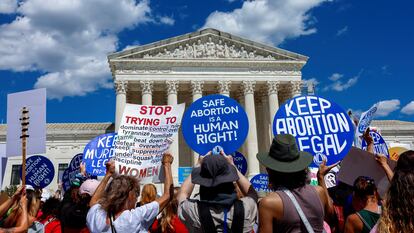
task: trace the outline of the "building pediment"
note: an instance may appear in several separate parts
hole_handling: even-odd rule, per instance
[[[203,60],[221,59],[242,60],[255,60],[278,61],[301,61],[306,62],[308,57],[295,53],[281,49],[262,44],[214,29],[205,29],[200,31],[194,32],[145,45],[132,48],[119,52],[108,55],[109,60],[128,60],[132,59],[147,60],[167,60],[171,59],[178,60],[198,59]]]

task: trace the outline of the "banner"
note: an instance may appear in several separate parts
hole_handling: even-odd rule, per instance
[[[387,156],[388,159],[390,156],[387,145],[385,141],[381,135],[375,131],[371,130],[369,133],[373,140],[374,146],[374,152],[377,154],[383,154]],[[362,141],[361,148],[366,151],[367,149],[367,144],[365,140],[363,138]]]
[[[106,163],[113,157],[114,151],[114,142],[116,141],[117,133],[109,133],[107,134],[99,135],[90,141],[85,147],[83,154],[84,154],[83,161],[86,165],[86,172],[89,174],[99,176],[104,176],[106,172]]]
[[[247,161],[244,155],[241,153],[237,151],[231,154],[232,158],[233,156],[233,161],[237,169],[244,175],[246,175],[247,171],[247,165],[248,167]]]
[[[360,117],[355,136],[359,139],[364,133],[367,128],[369,127],[378,108],[378,103],[376,103],[367,111],[362,113]]]
[[[71,186],[71,182],[74,180],[77,173],[80,172],[80,165],[82,162],[82,160],[83,154],[81,153],[77,154],[72,158],[72,159],[67,169],[63,172],[62,179],[62,184],[64,191],[68,191]]]
[[[174,136],[178,133],[185,104],[158,106],[126,104],[117,137],[114,144],[115,153],[114,156],[116,172],[121,175],[128,175],[138,178],[142,183],[155,182],[160,182],[161,162],[163,155],[169,148],[173,141]]]
[[[26,184],[33,186],[35,188],[44,188],[48,186],[52,181],[54,178],[55,171],[53,163],[47,158],[43,156],[38,155],[34,155],[27,158],[26,163]],[[20,178],[22,178],[22,172],[20,168]]]
[[[27,155],[40,154],[46,153],[46,88],[9,94],[8,93],[7,100],[7,157],[16,156],[21,156],[22,152],[22,145],[20,137],[21,135],[21,123],[19,119],[21,118],[21,111],[23,107],[27,107],[29,111],[29,120],[27,144]]]
[[[216,95],[211,95],[205,96],[192,103],[185,113],[183,119],[182,131],[185,140],[189,147],[200,155],[205,155],[216,146],[221,146],[226,154],[231,154],[237,150],[244,142],[248,133],[249,125],[247,115],[243,108],[235,100],[223,95],[214,94]]]
[[[315,96],[299,96],[289,100],[279,108],[274,118],[273,129],[274,135],[283,134],[292,134],[296,139],[299,150],[308,152],[315,155],[311,167],[318,167],[325,157],[327,161],[327,165],[331,165],[341,160],[348,152],[352,146],[354,134],[353,124],[345,111],[335,103],[323,98]]]
[[[251,178],[250,182],[255,190],[258,192],[267,192],[265,193],[271,192],[271,191],[268,186],[269,182],[269,178],[267,174],[258,174]]]

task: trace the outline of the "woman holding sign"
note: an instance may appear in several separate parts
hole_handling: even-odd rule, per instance
[[[156,216],[168,203],[171,198],[173,188],[171,166],[173,159],[171,154],[166,153],[163,157],[162,162],[165,176],[164,191],[163,195],[152,202],[142,206],[135,208],[139,191],[139,183],[135,178],[123,175],[114,177],[105,190],[109,180],[115,173],[115,163],[112,161],[106,164],[107,168],[105,176],[95,192],[90,202],[91,207],[87,216],[87,225],[92,233],[98,233],[148,232],[148,229]]]
[[[318,186],[311,186],[307,184],[308,167],[312,161],[312,155],[306,152],[299,151],[294,136],[287,134],[280,134],[275,137],[270,148],[269,153],[258,154],[257,157],[260,163],[267,168],[269,176],[269,187],[274,190],[259,202],[259,232],[263,232],[267,233],[274,232],[314,232],[321,233],[324,229],[324,216],[328,216],[331,211],[328,198],[323,188]]]

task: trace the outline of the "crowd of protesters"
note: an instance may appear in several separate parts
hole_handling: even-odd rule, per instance
[[[258,153],[257,158],[266,169],[269,179],[270,192],[264,195],[256,192],[249,180],[236,169],[232,157],[224,154],[200,156],[190,176],[186,178],[180,188],[174,187],[171,166],[174,157],[168,153],[164,154],[162,161],[162,168],[165,175],[162,194],[158,194],[155,184],[145,184],[141,191],[139,181],[129,176],[115,174],[114,161],[108,162],[106,174],[100,181],[88,178],[83,164],[80,172],[72,182],[69,190],[61,197],[59,191],[52,195],[42,195],[41,191],[29,186],[19,187],[13,195],[0,205],[0,232],[44,232],[48,233],[73,232],[111,233],[134,232],[184,232],[230,232],[234,233],[269,232],[342,232],[383,233],[414,232],[414,151],[410,150],[401,154],[394,169],[389,168],[385,155],[375,155],[376,160],[389,179],[390,184],[384,196],[380,196],[374,179],[364,176],[357,177],[352,187],[340,182],[333,188],[327,188],[324,177],[336,164],[328,166],[324,160],[320,166],[317,174],[318,186],[310,185],[308,168],[312,161],[312,155],[299,150],[294,137],[290,135],[278,135],[273,140],[268,153]],[[367,132],[364,137],[368,144],[368,152],[373,152],[372,140]]]

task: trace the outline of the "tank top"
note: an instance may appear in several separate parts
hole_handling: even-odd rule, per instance
[[[324,213],[324,209],[322,203],[316,190],[313,186],[307,185],[296,189],[290,190],[296,199],[303,211],[306,217],[316,233],[322,233],[324,229],[323,226]],[[307,232],[306,228],[299,216],[295,207],[287,195],[282,191],[275,191],[280,197],[282,201],[283,205],[283,216],[281,220],[274,220],[274,232],[279,233],[296,233]]]
[[[358,213],[363,223],[363,228],[362,233],[369,233],[370,231],[374,226],[377,222],[380,216],[380,214],[376,213],[363,209],[364,210],[358,211]],[[368,225],[368,226],[363,222],[365,221]],[[368,227],[369,225],[369,229]]]

